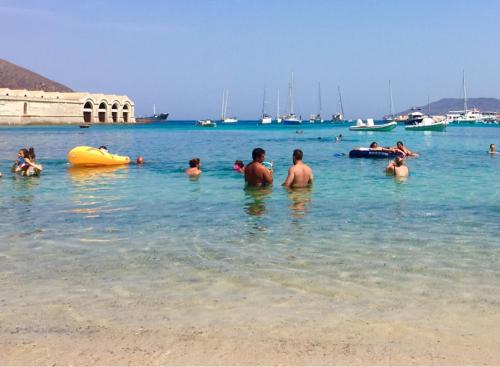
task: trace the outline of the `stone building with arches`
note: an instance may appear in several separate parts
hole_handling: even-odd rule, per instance
[[[59,124],[92,124],[135,123],[134,104],[132,100],[126,96],[73,92],[54,92],[19,90],[4,88],[0,88],[0,125]]]

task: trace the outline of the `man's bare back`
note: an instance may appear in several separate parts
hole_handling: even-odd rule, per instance
[[[313,176],[312,169],[301,161],[298,161],[289,169],[288,176],[283,186],[290,187],[296,187],[294,188],[307,187],[313,183]]]
[[[297,187],[295,188],[306,187],[313,184],[313,173],[311,168],[307,165],[302,162],[303,152],[299,149],[295,149],[292,156],[293,161],[294,165],[289,169],[287,178],[283,184],[283,186],[288,187]]]

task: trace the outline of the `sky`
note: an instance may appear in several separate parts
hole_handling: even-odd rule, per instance
[[[374,0],[329,1],[217,0],[142,1],[134,0],[0,0],[0,17],[3,30],[0,34],[0,57],[62,83],[77,91],[128,95],[135,103],[137,115],[151,114],[154,102],[157,112],[169,112],[172,119],[219,118],[223,89],[229,90],[228,114],[244,119],[258,119],[261,113],[264,87],[267,92],[267,111],[275,115],[278,88],[281,96],[281,112],[285,111],[289,77],[294,74],[295,112],[305,117],[318,111],[318,83],[322,83],[322,114],[328,117],[339,110],[337,86],[341,87],[346,118],[377,118],[389,112],[389,80],[391,80],[395,110],[399,111],[442,98],[462,96],[462,69],[466,72],[468,97],[500,97],[500,0],[469,1],[461,0],[378,1]]]

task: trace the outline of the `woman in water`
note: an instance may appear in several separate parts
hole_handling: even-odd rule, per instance
[[[239,160],[234,161],[233,170],[240,173],[244,173],[245,169],[245,165],[244,165],[243,161]]]
[[[24,148],[19,150],[18,157],[13,166],[12,170],[16,173],[20,173],[21,175],[28,176],[39,175],[43,168],[42,166],[36,163],[36,157],[35,152],[33,146],[28,150]]]
[[[200,175],[202,171],[201,170],[201,162],[200,158],[194,158],[189,161],[189,167],[185,172],[188,176],[192,177],[196,177]]]
[[[495,144],[490,144],[489,149],[489,154],[498,154],[498,152],[496,150]]]

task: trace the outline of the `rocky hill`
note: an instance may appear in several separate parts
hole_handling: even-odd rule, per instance
[[[445,115],[448,111],[459,110],[463,110],[464,104],[463,99],[455,98],[444,98],[430,103],[430,113],[433,115]],[[484,112],[489,112],[500,111],[500,100],[495,98],[468,98],[468,109],[476,108]],[[429,112],[429,105],[425,104],[427,105],[413,107],[418,110],[418,109],[425,113]],[[396,114],[399,115],[405,115],[412,111],[412,108],[411,108]]]
[[[68,87],[46,78],[29,70],[4,60],[0,58],[0,88],[35,90],[43,90],[49,92],[72,92],[72,90]]]

